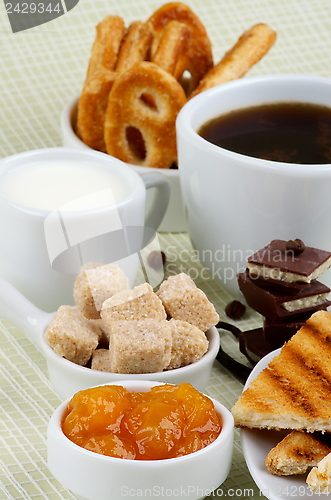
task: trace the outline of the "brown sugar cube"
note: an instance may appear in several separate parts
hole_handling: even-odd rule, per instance
[[[111,371],[115,373],[129,373],[134,374],[162,372],[169,364],[171,357],[171,349],[172,341],[171,328],[167,320],[158,321],[151,319],[146,319],[142,321],[122,321],[112,322],[111,327],[111,342],[109,351],[111,367]]]
[[[191,364],[199,360],[208,350],[209,342],[204,333],[199,329],[193,325],[184,321],[171,319],[169,323],[171,327],[172,337],[171,359],[167,369],[174,369]]]
[[[98,347],[104,348],[104,347],[108,349],[109,345],[109,334],[108,329],[104,328],[103,322],[101,318],[97,319],[92,319],[88,320],[92,328],[97,333],[99,342],[99,346]]]
[[[167,314],[159,297],[154,293],[152,287],[147,283],[137,286],[132,290],[121,292],[106,300],[103,305],[100,313],[106,329],[112,321],[133,320],[154,319],[160,321],[167,318]]]
[[[204,292],[198,288],[190,277],[184,273],[181,273],[170,277],[162,283],[157,293],[161,300],[168,314],[172,318],[182,320],[194,325],[205,333],[210,328],[218,323],[219,317],[214,306],[208,299]]]
[[[98,349],[93,352],[92,357],[91,365],[91,369],[93,369],[106,372],[111,372],[111,366],[110,361],[109,350],[107,349]]]
[[[98,345],[99,339],[94,327],[89,322],[80,311],[71,306],[61,306],[56,313],[53,319],[47,329],[45,334],[45,338],[49,345],[61,356],[77,364],[84,366],[87,362]]]
[[[123,270],[115,264],[105,264],[90,262],[82,266],[74,285],[74,298],[76,306],[88,319],[96,319],[100,318],[100,312],[103,302],[110,297],[119,292],[129,289],[129,281]]]

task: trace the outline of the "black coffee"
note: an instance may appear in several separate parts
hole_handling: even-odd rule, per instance
[[[206,140],[225,149],[248,156],[281,162],[304,164],[322,164],[331,163],[331,108],[324,106],[307,103],[291,102],[268,104],[234,111],[214,119],[202,126],[198,133]]]

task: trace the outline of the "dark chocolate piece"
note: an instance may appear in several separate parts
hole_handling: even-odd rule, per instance
[[[303,252],[297,255],[292,251],[286,249],[286,241],[282,240],[273,240],[265,247],[255,253],[247,259],[248,263],[267,266],[268,267],[291,273],[295,273],[307,277],[309,276],[329,258],[331,257],[331,252],[326,251],[306,246]]]
[[[239,337],[239,346],[240,350],[251,362],[255,364],[262,358],[270,352],[274,350],[274,348],[271,343],[264,339],[263,328],[258,328],[252,330],[246,331],[241,333]]]
[[[308,290],[311,285],[310,283],[298,282],[287,282],[270,278],[264,278],[260,276],[258,277],[250,272],[250,276],[253,281],[259,286],[266,289],[269,289],[292,295],[296,295],[299,291],[304,290]]]
[[[304,314],[302,318],[301,317],[291,321],[285,322],[272,322],[265,318],[263,328],[263,333],[264,337],[273,347],[275,349],[282,347],[284,343],[288,341],[306,322],[306,321],[312,314]]]
[[[303,313],[301,316],[289,321],[283,322],[272,322],[265,318],[264,321],[263,330],[264,338],[271,343],[274,349],[281,347],[286,342],[303,326],[310,317],[312,313]],[[326,308],[322,307],[317,310],[326,310]]]
[[[312,313],[320,309],[328,307],[331,303],[330,301],[326,300],[319,304],[310,307],[306,307],[295,311],[287,311],[283,306],[284,303],[294,300],[297,300],[321,294],[329,293],[330,289],[325,285],[315,280],[312,282],[308,291],[303,290],[294,296],[275,291],[265,289],[258,286],[255,281],[251,279],[247,270],[243,273],[238,274],[238,281],[239,287],[243,294],[249,306],[271,321],[276,322],[288,321],[299,317],[306,313]]]

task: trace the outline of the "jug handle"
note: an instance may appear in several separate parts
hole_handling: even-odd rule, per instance
[[[161,223],[167,209],[169,203],[170,197],[170,183],[168,179],[163,175],[159,173],[155,172],[144,174],[140,176],[145,185],[146,189],[155,188],[155,193],[152,202],[152,204],[146,216],[145,222],[145,226],[153,229],[156,231]]]
[[[41,349],[41,339],[47,326],[49,324],[55,313],[48,313],[38,308],[25,297],[12,285],[4,279],[0,277],[0,318],[1,318],[9,322],[24,332],[37,347]]]

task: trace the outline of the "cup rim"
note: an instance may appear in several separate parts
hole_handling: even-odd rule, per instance
[[[284,85],[290,82],[299,85],[303,84],[310,85],[329,86],[331,95],[331,78],[313,75],[293,74],[272,74],[270,75],[250,76],[228,82],[209,89],[195,96],[185,104],[179,113],[176,122],[177,134],[186,137],[187,141],[194,142],[195,147],[203,148],[207,154],[218,156],[222,153],[222,157],[237,161],[239,163],[244,163],[257,170],[267,169],[281,174],[286,168],[286,174],[295,177],[300,177],[303,175],[309,177],[323,176],[327,172],[331,173],[331,163],[321,164],[302,164],[299,170],[297,164],[292,163],[280,162],[252,157],[224,149],[209,142],[198,134],[197,129],[210,119],[215,118],[221,114],[216,110],[207,117],[194,127],[192,123],[201,109],[208,103],[229,92],[240,92],[241,88],[246,88],[273,83],[280,85]],[[252,103],[242,106],[247,107],[263,102],[271,102],[272,99],[260,101],[256,98]],[[286,99],[278,99],[273,102],[281,102],[286,101]],[[308,98],[306,102],[312,102],[321,103]],[[331,108],[331,102],[328,106]]]
[[[76,134],[72,126],[71,118],[73,113],[76,113],[77,108],[80,95],[76,95],[69,100],[62,110],[60,122],[63,136],[67,136],[71,142],[75,144],[77,149],[84,149],[88,151],[95,151],[84,143]],[[144,173],[157,172],[170,177],[179,177],[179,169],[169,169],[149,167],[133,164],[123,162],[124,164],[140,173],[140,174]],[[106,156],[111,156],[106,153],[98,152]]]
[[[49,422],[48,428],[48,432],[53,431],[63,444],[72,448],[78,453],[82,453],[88,459],[94,459],[99,461],[103,461],[111,463],[126,464],[132,465],[132,463],[139,464],[138,467],[148,468],[158,466],[163,463],[177,463],[189,460],[193,457],[202,456],[217,446],[220,446],[228,439],[229,435],[234,428],[234,420],[230,411],[221,403],[205,393],[201,393],[211,400],[214,405],[215,410],[222,420],[222,428],[220,433],[214,441],[207,446],[193,453],[172,458],[155,460],[128,460],[99,454],[81,447],[69,439],[62,431],[61,423],[65,412],[69,402],[72,398],[72,396],[68,398],[59,405],[53,413]],[[141,391],[148,392],[152,387],[166,384],[169,385],[180,385],[172,383],[149,380],[143,380],[138,378],[134,380],[122,380],[104,383],[96,385],[90,388],[95,388],[110,385],[120,385],[133,392]],[[140,389],[142,385],[145,389]]]
[[[25,151],[8,156],[0,159],[0,179],[7,173],[9,169],[21,166],[25,163],[43,160],[70,159],[77,161],[82,157],[87,160],[90,158],[93,162],[98,163],[103,167],[114,166],[122,171],[126,176],[130,178],[130,192],[124,199],[116,203],[116,208],[126,204],[141,191],[144,190],[144,184],[140,176],[126,164],[118,159],[91,149],[78,149],[71,147],[52,147],[50,148],[43,148]],[[19,209],[37,216],[44,217],[55,210],[31,207],[12,200],[0,192],[0,198],[4,199],[9,204]],[[66,211],[67,217],[71,216],[83,215],[87,213],[96,214],[109,209],[109,206],[93,208],[76,211]]]

